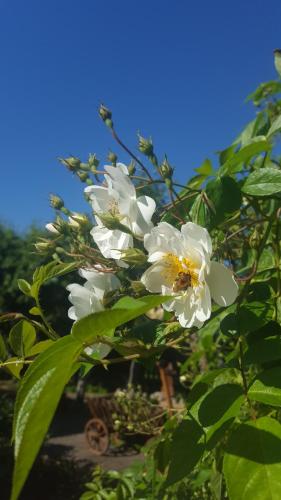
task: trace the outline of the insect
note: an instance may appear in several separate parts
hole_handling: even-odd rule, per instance
[[[191,274],[182,272],[179,272],[173,285],[173,291],[176,292],[187,290],[192,284],[192,278]]]

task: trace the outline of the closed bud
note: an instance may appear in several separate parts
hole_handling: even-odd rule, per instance
[[[69,157],[64,159],[59,159],[61,163],[67,167],[70,171],[75,171],[80,168],[80,166],[81,162],[80,162],[79,158],[73,157]]]
[[[86,171],[86,172],[90,170],[90,165],[87,163],[82,163],[80,164],[80,168],[82,171]]]
[[[54,234],[59,235],[60,233],[58,229],[57,225],[56,225],[53,223],[47,223],[45,226],[46,229],[50,232]]]
[[[82,182],[86,182],[89,177],[88,178],[88,173],[86,172],[77,172],[77,174],[79,178],[81,181]]]
[[[106,213],[100,214],[99,212],[98,217],[102,223],[105,227],[111,230],[119,230],[126,233],[131,234],[131,232],[129,228],[121,223],[119,218],[118,215],[113,215],[110,213]]]
[[[102,119],[109,128],[112,128],[113,126],[112,118],[112,114],[110,110],[103,105],[101,105],[99,109],[99,114]]]
[[[146,139],[140,135],[138,135],[139,142],[138,144],[138,148],[140,152],[149,157],[152,156],[154,156],[153,144],[151,139]]]
[[[179,378],[179,379],[181,383],[185,383],[187,380],[187,379],[186,375],[181,375]]]
[[[174,170],[169,163],[166,156],[165,156],[164,160],[160,166],[159,169],[160,173],[164,180],[165,179],[171,179]]]
[[[95,154],[90,154],[88,159],[88,163],[91,168],[92,169],[96,169],[99,165],[99,161],[96,156]]]
[[[53,243],[50,241],[46,240],[42,240],[34,244],[34,245],[36,249],[39,253],[45,253],[50,250],[49,249],[53,247]]]
[[[108,161],[110,161],[115,167],[117,160],[117,156],[114,152],[110,151],[109,152],[107,157]]]
[[[129,264],[136,265],[142,265],[147,262],[147,258],[145,254],[141,250],[134,248],[129,248],[121,252],[121,259],[125,262]]]
[[[132,160],[128,166],[128,171],[129,175],[134,175],[136,171],[135,162],[133,161]]]
[[[71,213],[73,214],[69,217],[69,221],[70,225],[77,227],[82,226],[86,226],[89,222],[88,218],[85,214],[75,213]]]
[[[50,203],[51,207],[52,207],[57,210],[61,210],[64,206],[64,202],[63,199],[56,195],[52,194],[50,196]]]

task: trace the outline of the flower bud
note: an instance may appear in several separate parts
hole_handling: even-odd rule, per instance
[[[160,166],[159,169],[160,173],[164,180],[165,179],[171,179],[174,170],[169,163],[166,156],[165,156],[164,160]]]
[[[80,168],[80,166],[81,162],[80,162],[79,158],[73,157],[72,156],[64,159],[59,159],[60,162],[64,165],[71,171],[75,171]]]
[[[136,265],[142,265],[147,262],[147,258],[145,254],[140,249],[134,248],[129,248],[121,252],[121,259],[125,262],[129,264]]]
[[[64,202],[62,198],[56,195],[52,194],[50,196],[50,203],[51,207],[52,207],[57,210],[61,210],[64,206]]]
[[[179,378],[179,379],[181,383],[185,383],[187,380],[187,379],[186,375],[181,375]]]
[[[129,175],[134,175],[136,171],[135,162],[133,161],[132,160],[128,166],[128,171]]]
[[[112,128],[113,126],[112,118],[112,114],[110,110],[103,105],[101,104],[100,108],[99,109],[99,114],[102,119],[109,128]]]
[[[88,163],[91,168],[91,169],[95,169],[99,166],[99,162],[100,163],[95,154],[89,154]]]
[[[111,230],[115,230],[117,229],[121,231],[126,233],[131,234],[131,232],[129,228],[121,223],[119,217],[110,213],[106,213],[100,214],[99,212],[98,217],[102,223],[105,227]]]
[[[117,156],[114,152],[110,151],[109,152],[107,157],[108,161],[110,161],[115,167],[116,165],[117,160]]]
[[[90,170],[90,165],[87,163],[82,163],[80,164],[80,168],[82,171],[86,171],[86,172]]]
[[[149,157],[152,156],[154,156],[153,144],[151,139],[146,139],[139,134],[138,136],[139,140],[138,147],[139,151],[143,153],[145,155]]]
[[[87,181],[89,177],[88,178],[88,173],[86,172],[81,171],[83,172],[77,172],[77,174],[79,178],[82,181],[80,182],[85,182]]]
[[[77,213],[73,212],[69,218],[69,224],[73,226],[74,227],[86,226],[89,222],[88,217],[84,214]]]
[[[40,241],[34,244],[34,245],[36,249],[39,253],[46,253],[53,245],[53,243],[52,242],[48,240],[43,240],[42,238],[42,241]]]
[[[45,226],[46,229],[50,232],[54,234],[55,234],[59,235],[60,233],[57,228],[55,224],[53,223],[47,223]]]

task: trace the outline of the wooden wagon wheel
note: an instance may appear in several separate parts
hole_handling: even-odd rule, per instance
[[[107,450],[109,445],[109,435],[108,428],[102,420],[98,418],[93,418],[88,421],[85,427],[85,433],[87,441],[95,455],[100,455],[104,454]]]

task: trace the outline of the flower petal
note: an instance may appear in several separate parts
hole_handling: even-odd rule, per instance
[[[165,222],[161,222],[155,227],[151,230],[150,234],[145,235],[144,240],[144,246],[149,253],[149,257],[148,261],[152,262],[159,259],[160,257],[159,251],[162,257],[164,254],[171,253],[178,256],[183,255],[183,251],[181,239],[181,233],[175,228],[169,224]],[[157,252],[157,259],[154,254]]]
[[[87,280],[95,294],[101,301],[104,295],[104,294],[119,288],[121,284],[118,278],[112,273],[104,272],[96,270],[91,269],[91,270],[80,269],[79,272],[80,275]]]
[[[70,292],[69,299],[73,306],[69,309],[68,314],[70,318],[76,320],[95,312],[103,310],[103,306],[99,299],[95,296],[94,292],[90,290],[83,286],[74,283],[67,286],[67,290]]]
[[[133,246],[133,240],[132,236],[126,233],[122,232],[118,230],[110,230],[103,227],[95,226],[91,231],[92,236],[103,256],[107,258],[120,259],[120,251],[121,251]]]
[[[232,304],[235,300],[237,296],[238,292],[238,286],[234,278],[232,271],[224,266],[224,265],[214,261],[212,261],[210,267],[210,271],[208,276],[206,280],[209,286],[210,290],[211,296],[216,303],[221,306],[227,306]]]
[[[207,230],[201,226],[191,222],[188,222],[181,227],[181,231],[184,236],[192,239],[201,244],[207,254],[211,255],[212,251],[212,244],[210,236]]]
[[[84,189],[85,193],[89,195],[91,202],[93,210],[96,213],[103,213],[108,212],[112,203],[113,199],[109,192],[108,188],[101,186],[89,186]]]
[[[162,292],[162,287],[172,285],[167,281],[166,272],[166,267],[164,262],[160,261],[150,266],[141,277],[141,282],[145,285],[146,289],[153,293],[158,293]]]

